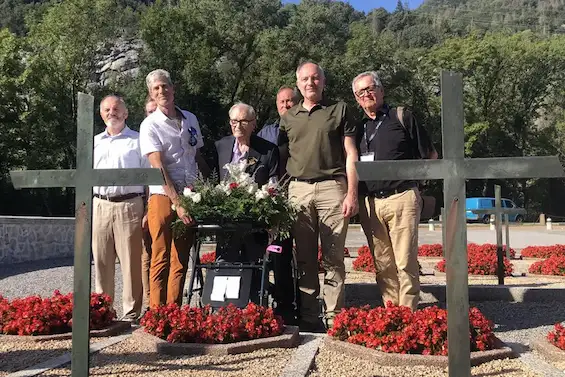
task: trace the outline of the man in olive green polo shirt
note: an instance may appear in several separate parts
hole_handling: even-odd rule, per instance
[[[318,241],[320,236],[322,251],[322,263],[325,270],[323,296],[326,308],[325,317],[326,326],[332,327],[334,315],[344,306],[344,282],[345,278],[344,249],[349,218],[356,214],[358,205],[357,196],[358,179],[354,165],[358,157],[355,140],[356,134],[356,125],[345,103],[326,100],[322,98],[325,81],[324,71],[316,63],[304,62],[296,69],[297,85],[304,99],[281,117],[280,132],[278,141],[281,152],[281,158],[288,157],[287,170],[292,179],[289,186],[289,197],[300,209],[297,222],[293,230],[299,271],[301,329],[305,331],[319,331],[324,329],[319,318],[318,296],[320,292],[317,261]]]

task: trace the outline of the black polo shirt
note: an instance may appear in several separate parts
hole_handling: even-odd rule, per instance
[[[412,113],[405,109],[403,117],[405,128],[400,122],[397,116],[396,108],[391,108],[386,104],[377,114],[376,120],[365,117],[357,128],[357,142],[360,156],[366,152],[374,152],[374,161],[389,160],[399,160],[427,158],[433,147],[428,134],[424,127],[418,123]],[[409,186],[412,184],[416,185],[417,181],[367,181],[360,185],[359,191],[363,194],[374,194],[380,191],[386,191]]]

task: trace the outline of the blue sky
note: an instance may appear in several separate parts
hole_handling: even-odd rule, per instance
[[[354,8],[358,10],[367,12],[375,8],[383,7],[388,10],[392,12],[395,8],[398,0],[347,0],[346,2],[350,3]],[[410,9],[416,8],[422,4],[423,0],[409,0],[407,1],[403,0],[402,3],[408,3]],[[286,3],[299,3],[301,0],[282,0],[283,4]]]

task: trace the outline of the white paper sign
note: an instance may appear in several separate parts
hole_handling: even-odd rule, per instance
[[[364,153],[360,156],[360,160],[363,162],[370,161],[374,161],[374,152],[367,152],[369,153]]]
[[[227,288],[228,281],[228,277],[224,276],[215,276],[214,278],[212,292],[210,298],[213,301],[221,301],[221,302],[225,301],[225,296]]]
[[[240,283],[241,277],[239,276],[229,276],[231,277],[227,277],[227,283],[226,298],[229,299],[239,299]]]

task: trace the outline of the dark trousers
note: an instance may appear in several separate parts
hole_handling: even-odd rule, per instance
[[[275,279],[275,283],[273,297],[277,304],[275,312],[283,317],[285,323],[290,324],[296,323],[298,319],[298,287],[294,283],[292,271],[293,239],[289,238],[282,240],[278,240],[272,243],[282,247],[282,253],[271,253],[271,263]]]

